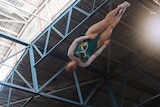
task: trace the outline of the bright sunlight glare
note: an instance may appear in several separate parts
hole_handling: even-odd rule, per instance
[[[150,17],[146,22],[145,27],[145,32],[147,35],[149,40],[148,41],[148,42],[157,47],[158,46],[160,46],[160,16],[154,15],[154,17]]]
[[[152,19],[149,26],[148,25],[149,29],[149,31],[148,29],[149,33],[153,36],[153,39],[160,39],[160,19],[159,18],[155,18],[153,19]]]

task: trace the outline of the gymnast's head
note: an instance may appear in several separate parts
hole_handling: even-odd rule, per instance
[[[66,69],[66,71],[71,72],[75,71],[77,67],[78,63],[78,61],[76,60],[72,60],[67,64]]]

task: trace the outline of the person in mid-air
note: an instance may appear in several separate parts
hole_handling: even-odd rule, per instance
[[[131,4],[126,1],[121,4],[117,6],[118,7],[114,9],[108,13],[104,19],[97,23],[91,26],[87,31],[85,35],[86,36],[81,36],[75,39],[70,46],[68,50],[68,57],[69,57],[71,61],[67,64],[66,69],[68,71],[74,71],[77,67],[78,66],[82,67],[86,67],[90,65],[97,56],[101,54],[101,53],[109,43],[109,38],[114,28],[119,22],[127,7],[131,6],[129,5]]]

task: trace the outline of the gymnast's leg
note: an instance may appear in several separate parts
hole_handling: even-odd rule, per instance
[[[115,17],[116,17],[120,10],[126,7],[129,7],[131,5],[127,2],[123,2],[123,3],[117,6],[118,7],[109,12],[103,20],[93,25],[87,30],[86,35],[87,35],[91,38],[95,38],[97,35],[102,33],[110,24],[114,18]]]
[[[119,13],[111,22],[108,26],[101,34],[98,42],[98,46],[96,47],[99,47],[104,44],[105,41],[108,40],[112,32],[115,27],[119,22],[122,17],[122,16],[124,13],[126,9],[126,8],[122,9],[121,9]]]

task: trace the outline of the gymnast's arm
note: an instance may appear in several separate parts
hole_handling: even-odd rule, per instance
[[[83,36],[76,38],[72,43],[69,48],[68,51],[68,57],[71,59],[75,59],[75,57],[73,55],[75,49],[79,43],[79,42],[83,41],[87,39],[89,39],[89,37],[87,36]]]
[[[100,55],[107,45],[108,44],[105,44],[102,46],[93,54],[91,56],[88,60],[89,61],[85,62],[80,61],[79,64],[80,67],[86,67],[90,65],[96,57]]]

